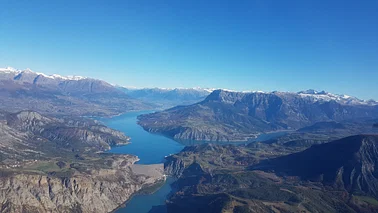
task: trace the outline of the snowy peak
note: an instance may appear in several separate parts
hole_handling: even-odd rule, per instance
[[[29,69],[21,70],[16,69],[9,67],[5,68],[0,68],[0,84],[12,87],[12,85],[17,85],[17,88],[24,89],[30,89],[32,85],[39,89],[47,89],[53,93],[54,92],[62,93],[67,94],[80,94],[78,95],[87,94],[109,94],[109,97],[113,96],[122,97],[127,97],[124,93],[115,87],[104,81],[96,79],[89,78],[78,76],[63,76],[55,74],[51,75],[47,75],[43,73],[35,72]]]
[[[254,95],[250,97],[254,97],[256,95],[275,95],[281,97],[293,97],[298,96],[303,99],[314,103],[317,102],[327,102],[334,101],[341,104],[346,105],[366,105],[373,106],[378,105],[378,102],[373,100],[362,100],[352,96],[346,95],[342,95],[334,94],[327,92],[323,90],[319,91],[311,89],[295,93],[291,92],[281,92],[275,91],[271,92],[255,91],[250,91],[236,92],[231,90],[219,89],[214,91],[216,93],[220,93],[225,94],[228,96],[232,96],[237,94],[242,95],[242,94],[249,95]],[[234,97],[239,97],[238,95]]]
[[[71,80],[80,80],[87,79],[87,77],[77,76],[71,75],[67,76],[63,76],[56,74],[52,74],[54,75],[48,75],[50,76],[44,75],[42,76],[53,79]]]
[[[5,68],[0,68],[0,72],[5,73],[13,73],[17,72],[17,69],[16,69],[12,67],[7,67]]]
[[[195,87],[191,89],[194,89],[192,90],[200,91],[204,91],[210,93],[214,91],[215,90],[217,89],[213,88],[207,88]]]
[[[358,99],[358,98],[347,95],[342,94],[342,95],[337,94],[333,94],[325,91],[318,91],[311,89],[307,90],[298,92],[297,94],[304,98],[306,98],[310,99],[315,102],[318,101],[335,101],[342,104],[353,105],[378,105],[378,102],[377,102],[373,100],[367,100],[369,101]]]
[[[87,77],[77,76],[71,76],[73,75],[67,76],[62,76],[57,74],[49,75],[45,75],[47,74],[32,71],[30,68],[23,70],[16,69],[12,67],[8,67],[4,68],[0,68],[0,74],[2,73],[9,74],[13,74],[15,77],[21,74],[31,74],[39,76],[42,76],[46,78],[60,80],[80,80],[87,79]]]
[[[319,91],[312,89],[308,89],[310,90],[302,91],[298,92],[298,94],[305,94],[320,95],[324,95],[328,93],[323,90],[324,91]]]

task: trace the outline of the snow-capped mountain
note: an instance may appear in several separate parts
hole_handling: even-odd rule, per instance
[[[0,99],[2,103],[0,108],[9,111],[34,110],[43,113],[72,114],[81,115],[112,115],[122,113],[128,110],[143,109],[149,109],[150,105],[144,104],[137,100],[131,98],[114,86],[106,82],[101,80],[78,76],[74,76],[48,75],[30,70],[31,69],[20,70],[10,67],[5,68],[0,68]]]
[[[304,98],[307,98],[315,102],[318,101],[335,101],[342,104],[353,105],[359,105],[357,104],[364,105],[378,105],[378,102],[377,102],[373,100],[366,100],[358,99],[358,98],[347,95],[342,95],[334,94],[324,91],[318,91],[311,89],[310,90],[302,91],[298,92],[297,94]]]
[[[374,104],[363,104],[366,103],[347,96],[339,96],[330,94],[326,92],[320,92],[312,91],[295,93],[293,92],[251,92],[247,93],[243,92],[230,92],[223,90],[215,90],[202,101],[191,105],[171,108],[160,112],[140,116],[139,124],[149,131],[163,134],[173,138],[186,140],[237,141],[244,140],[252,135],[270,131],[283,130],[295,130],[321,122],[367,121],[366,120],[378,119],[378,105]]]
[[[178,105],[187,105],[196,103],[202,101],[213,92],[220,89],[213,88],[203,88],[199,87],[189,88],[135,88],[115,86],[101,80],[78,76],[62,76],[57,74],[49,75],[42,73],[33,71],[29,69],[21,70],[10,67],[5,68],[0,68],[0,86],[4,87],[15,88],[15,84],[26,88],[28,84],[58,92],[70,94],[78,94],[82,95],[89,94],[109,94],[109,97],[120,96],[126,95],[131,98],[148,103],[152,103],[161,108],[166,108]],[[257,95],[278,95],[283,97],[301,99],[310,103],[314,103],[336,102],[343,105],[356,105],[377,106],[378,102],[371,100],[362,100],[351,96],[334,94],[324,91],[308,90],[297,92],[281,92],[245,91],[239,92],[227,89],[221,89],[223,91],[234,93],[246,94],[253,93]]]
[[[5,81],[20,85],[33,85],[51,89],[52,90],[58,90],[62,92],[77,93],[84,93],[82,94],[95,93],[112,92],[120,94],[119,90],[110,84],[104,81],[80,76],[63,76],[56,74],[51,75],[47,75],[43,73],[35,72],[30,69],[20,70],[10,67],[5,68],[0,68],[0,81]]]
[[[124,87],[118,87],[123,91],[130,96],[137,99],[141,99],[148,102],[158,102],[158,104],[165,102],[169,103],[168,106],[179,105],[186,105],[195,103],[202,100],[211,93],[216,90],[220,90],[228,92],[250,94],[248,93],[261,94],[280,94],[286,96],[298,97],[311,102],[327,102],[334,101],[341,104],[346,105],[378,105],[378,102],[373,100],[365,100],[359,99],[355,97],[347,95],[340,95],[331,93],[324,91],[319,91],[311,89],[303,91],[297,92],[283,92],[275,91],[271,92],[257,91],[244,91],[240,92],[232,90],[227,89],[205,88],[196,87],[192,88],[146,88]]]
[[[275,91],[271,92],[257,91],[244,91],[240,93],[250,93],[271,94],[277,94],[293,96],[298,96],[304,99],[309,100],[313,102],[324,102],[335,101],[338,103],[346,105],[378,105],[378,102],[374,100],[364,100],[351,96],[343,94],[340,95],[327,92],[323,90],[322,91],[318,91],[313,89],[308,89],[308,90],[297,92],[285,92]],[[230,92],[234,92],[236,91],[232,91],[221,89],[224,91]]]
[[[5,68],[0,68],[0,74],[7,74],[10,76],[14,75],[12,76],[16,77],[19,75],[24,75],[28,74],[31,75],[40,76],[51,79],[58,80],[80,80],[87,79],[87,77],[77,76],[72,75],[68,76],[63,76],[56,74],[51,75],[47,75],[43,73],[35,72],[28,68],[24,70],[14,69],[16,68],[11,67],[7,67]]]

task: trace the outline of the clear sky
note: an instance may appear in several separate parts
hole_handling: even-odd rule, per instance
[[[148,87],[210,87],[240,90],[265,90],[299,91],[310,88],[338,93],[343,93],[367,99],[371,98],[378,99],[378,0],[285,0],[214,1],[178,0],[151,1],[138,0],[80,1],[76,0],[46,1],[32,0],[0,0],[0,67],[10,66],[20,69],[30,68],[36,71],[49,74],[80,75],[103,79],[111,83],[127,86]]]

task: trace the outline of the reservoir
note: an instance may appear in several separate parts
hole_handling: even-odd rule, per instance
[[[137,116],[143,114],[150,113],[153,111],[139,111],[137,112],[132,112],[110,118],[104,118],[98,119],[107,126],[114,129],[124,132],[126,135],[131,137],[131,143],[124,146],[113,147],[110,151],[111,153],[126,154],[132,154],[138,156],[140,160],[137,164],[155,164],[164,162],[164,157],[173,154],[180,152],[184,147],[184,145],[164,136],[147,132],[142,127],[137,124]],[[174,180],[168,177],[166,183],[159,189],[155,193],[146,195],[136,195],[127,203],[125,207],[119,208],[116,213],[166,213],[165,202],[168,195],[172,190],[170,185]],[[271,139],[282,135],[286,133],[279,132],[281,133],[273,133],[260,135],[255,141],[259,141]],[[194,145],[202,142],[193,142],[183,143],[189,145]]]
[[[132,154],[138,156],[140,160],[136,163],[143,164],[153,164],[162,163],[165,156],[166,156],[180,152],[185,146],[173,140],[163,136],[149,133],[137,124],[137,115],[149,113],[152,111],[141,111],[139,112],[131,112],[116,117],[105,119],[100,119],[104,124],[111,128],[124,132],[126,135],[131,137],[131,143],[124,146],[113,147],[110,152],[124,154]],[[118,209],[115,213],[147,213],[149,212],[162,213],[166,212],[164,207],[166,198],[171,191],[170,185],[174,180],[168,177],[166,183],[159,189],[155,193],[147,195],[136,195],[127,203],[125,207]]]

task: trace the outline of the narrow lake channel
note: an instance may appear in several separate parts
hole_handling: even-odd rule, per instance
[[[131,137],[131,143],[125,146],[113,147],[110,152],[114,153],[131,154],[138,156],[141,160],[136,163],[141,164],[151,164],[162,163],[165,156],[180,152],[185,146],[173,140],[163,136],[149,133],[137,124],[137,116],[141,114],[150,113],[150,111],[142,111],[140,112],[134,112],[128,113],[115,117],[107,119],[101,119],[102,122],[109,127],[124,132],[126,135]],[[167,196],[171,191],[170,184],[174,181],[172,178],[168,178],[165,184],[153,194],[143,195],[136,195],[127,203],[125,207],[118,209],[115,213],[140,213],[157,212],[162,213],[166,212],[164,207],[161,207],[165,202]],[[152,208],[160,205],[160,208]]]

